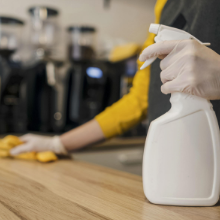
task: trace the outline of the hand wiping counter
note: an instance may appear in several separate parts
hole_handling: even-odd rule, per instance
[[[10,150],[19,145],[23,144],[23,143],[17,136],[9,135],[0,140],[0,158],[10,158],[28,160],[36,160],[42,162],[47,162],[54,161],[58,159],[56,155],[52,152],[51,151],[43,152],[28,152],[19,154],[15,156],[14,156],[10,154]]]
[[[156,44],[148,47],[144,53],[140,56],[140,60],[145,62],[142,69],[149,65],[158,57],[163,58],[167,57],[166,61],[161,61],[161,79],[163,83],[161,90],[165,93],[171,93],[171,97],[170,101],[172,106],[168,112],[152,122],[149,129],[146,141],[143,162],[143,184],[145,194],[149,201],[156,204],[192,206],[212,206],[218,201],[220,190],[220,154],[219,129],[215,113],[212,108],[212,104],[207,100],[214,97],[214,93],[208,93],[209,84],[198,91],[186,86],[188,78],[186,71],[196,71],[197,70],[184,69],[185,59],[189,59],[184,50],[184,40],[191,40],[189,46],[196,47],[202,44],[208,45],[207,43],[203,43],[188,33],[184,31],[162,25],[152,24],[149,31],[158,35],[155,38]],[[200,97],[204,90],[208,94],[206,99]],[[215,53],[208,51],[211,58],[215,59]],[[202,46],[201,50],[207,51]],[[160,43],[163,41],[169,41],[165,43]],[[175,67],[176,63],[180,66]],[[180,73],[185,70],[184,74]]]

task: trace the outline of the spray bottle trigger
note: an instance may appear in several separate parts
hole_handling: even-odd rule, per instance
[[[155,42],[161,42],[163,41],[159,38],[158,34],[154,39]]]

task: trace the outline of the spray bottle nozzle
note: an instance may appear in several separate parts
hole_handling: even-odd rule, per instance
[[[193,36],[186,32],[185,31],[170,27],[164,25],[156,24],[151,24],[149,30],[149,32],[158,35],[155,39],[156,42],[168,40],[177,40],[192,39],[197,41],[201,44],[207,46],[211,45],[209,44],[211,43],[203,43]],[[141,66],[141,70],[145,68],[151,64],[155,61],[157,57],[153,57],[145,61],[145,63]],[[157,34],[161,33],[160,34],[160,35]]]
[[[152,23],[149,28],[149,32],[152,33],[156,34],[157,35],[158,34],[160,25],[158,24],[154,24]]]

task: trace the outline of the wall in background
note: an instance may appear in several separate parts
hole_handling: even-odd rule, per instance
[[[1,0],[0,14],[16,16],[23,19],[27,21],[28,17],[27,9],[31,6],[36,5],[44,5],[54,7],[60,9],[60,21],[63,26],[67,26],[73,24],[91,24],[97,26],[98,30],[101,35],[108,35],[115,38],[122,38],[126,40],[141,43],[145,40],[147,32],[149,25],[154,19],[153,9],[155,4],[156,0],[111,0],[110,8],[106,9],[103,6],[103,0],[17,0],[19,1],[11,0]]]
[[[98,42],[109,40],[107,39],[119,39],[130,42],[136,42],[141,44],[146,40],[149,24],[154,21],[154,7],[156,0],[111,0],[109,9],[104,8],[104,0],[16,0],[1,0],[0,15],[8,15],[20,18],[26,21],[26,28],[24,31],[24,38],[28,38],[29,33],[28,22],[29,19],[28,8],[32,6],[40,5],[57,8],[60,12],[60,18],[59,16],[60,23],[63,29],[70,25],[77,24],[87,24],[96,26],[98,30]],[[66,42],[66,37],[63,33],[61,36],[61,45],[58,47],[62,48],[61,54],[63,55],[66,53],[63,46]]]

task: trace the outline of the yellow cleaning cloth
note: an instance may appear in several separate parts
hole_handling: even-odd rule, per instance
[[[23,144],[23,143],[17,136],[9,135],[0,140],[0,158],[4,158],[8,157],[17,159],[32,160],[37,160],[41,162],[47,162],[54,161],[58,159],[56,155],[52,152],[46,151],[48,152],[38,152],[40,153],[33,152],[29,152],[20,154],[15,156],[11,156],[10,153],[10,149],[19,145]]]

